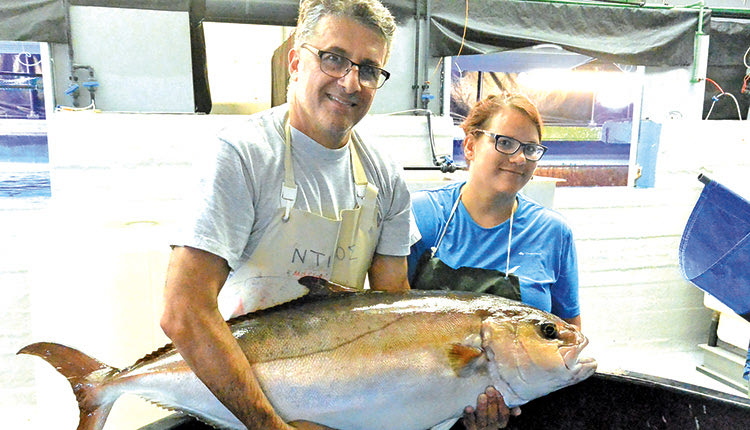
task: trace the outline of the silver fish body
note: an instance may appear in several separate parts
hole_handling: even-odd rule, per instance
[[[576,328],[550,314],[525,305],[489,295],[459,292],[414,291],[406,293],[349,293],[301,301],[240,317],[229,322],[232,332],[248,358],[265,393],[280,416],[289,422],[306,420],[338,429],[383,429],[422,430],[461,415],[465,406],[475,404],[477,395],[490,385],[496,386],[509,406],[517,406],[560,388],[579,382],[595,372],[596,361],[579,355],[588,342]],[[79,429],[101,429],[113,402],[124,393],[135,394],[164,407],[189,414],[218,428],[237,429],[245,428],[202,384],[170,344],[122,370],[113,369],[71,348],[51,343],[36,343],[23,348],[19,353],[38,355],[52,364],[70,380],[82,410]]]

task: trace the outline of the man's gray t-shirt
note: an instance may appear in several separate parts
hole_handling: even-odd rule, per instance
[[[219,133],[214,159],[207,165],[190,211],[185,218],[186,222],[172,245],[195,247],[225,258],[234,271],[249,258],[259,242],[272,217],[278,214],[284,174],[284,121],[289,105],[283,105],[251,116],[247,121],[226,128]],[[295,208],[338,219],[339,210],[355,208],[356,192],[350,158],[351,142],[342,148],[334,150],[324,147],[292,127],[292,153],[294,176],[298,188]],[[410,201],[407,187],[396,165],[364,141],[359,154],[368,181],[378,189],[379,237],[375,252],[382,255],[405,256],[409,254]]]

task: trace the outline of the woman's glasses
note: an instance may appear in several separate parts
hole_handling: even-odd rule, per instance
[[[548,148],[540,144],[528,143],[523,143],[514,138],[490,132],[485,130],[478,129],[473,131],[473,133],[482,133],[495,139],[495,149],[499,152],[508,155],[512,155],[518,152],[522,148],[524,157],[529,161],[539,161],[546,152]]]

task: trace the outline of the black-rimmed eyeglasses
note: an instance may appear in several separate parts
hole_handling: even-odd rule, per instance
[[[304,43],[300,46],[307,49],[319,57],[320,61],[320,69],[327,75],[336,78],[341,78],[345,76],[352,70],[353,66],[357,66],[359,83],[364,87],[375,89],[380,88],[390,76],[390,73],[385,70],[375,66],[363,64],[358,64],[343,56],[332,52],[324,51],[317,49],[306,43]]]
[[[528,143],[523,143],[514,138],[490,132],[485,130],[478,129],[473,131],[473,133],[482,133],[495,139],[495,149],[499,152],[508,155],[513,155],[523,148],[523,154],[527,161],[539,161],[546,152],[548,148],[540,144]]]

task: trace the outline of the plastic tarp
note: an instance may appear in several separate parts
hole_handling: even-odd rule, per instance
[[[67,6],[79,6],[113,7],[154,10],[181,11],[188,11],[194,0],[35,0],[1,0],[0,5],[0,40],[9,41],[26,41],[60,43],[68,43]]]
[[[203,18],[208,21],[246,23],[272,25],[295,26],[298,12],[299,0],[192,0],[194,10],[201,9],[205,11]],[[415,0],[381,0],[389,9],[399,23],[403,23],[415,15]],[[420,5],[424,5],[424,0],[419,0]]]
[[[489,0],[469,2],[469,22],[462,50],[461,43],[465,20],[465,2],[452,0],[433,0],[430,33],[431,51],[434,56],[455,56],[461,48],[462,54],[485,54],[503,50],[520,48],[542,43],[559,45],[569,51],[617,63],[652,66],[686,66],[692,64],[694,37],[699,21],[699,11],[695,10],[672,8],[624,7],[620,5],[591,5],[537,1]]]
[[[62,43],[67,43],[67,30],[65,5],[63,0],[3,0],[0,4],[0,40],[13,41],[28,41]]]
[[[607,5],[505,0],[470,0],[468,28],[462,54],[475,54],[496,52],[544,43],[556,44],[571,51],[617,63],[664,66],[684,66],[692,63],[694,34],[698,30],[698,10]],[[190,10],[194,21],[217,21],[277,25],[294,25],[299,0],[68,0],[72,5],[171,10]],[[66,43],[65,0],[3,0],[0,4],[0,40],[25,40]],[[458,54],[465,21],[465,2],[456,0],[383,0],[402,24],[418,15],[420,20],[428,14],[429,4],[431,55],[436,56],[452,56]]]
[[[623,64],[667,66],[684,66],[692,64],[694,35],[698,28],[699,11],[675,8],[626,7],[619,5],[578,4],[537,1],[495,0],[470,0],[468,22],[462,54],[483,54],[547,43],[556,44],[571,51]],[[432,56],[455,56],[459,52],[465,21],[465,2],[458,0],[413,1],[409,0],[383,0],[401,23],[416,16],[430,16],[430,48]],[[294,25],[298,2],[294,0],[200,0],[205,6],[206,20]],[[705,18],[707,24],[709,15],[707,11]]]
[[[695,285],[716,298],[746,320],[750,321],[750,202],[741,197],[719,183],[704,178],[705,186],[689,218],[681,239],[679,250],[679,261],[683,275]]]

